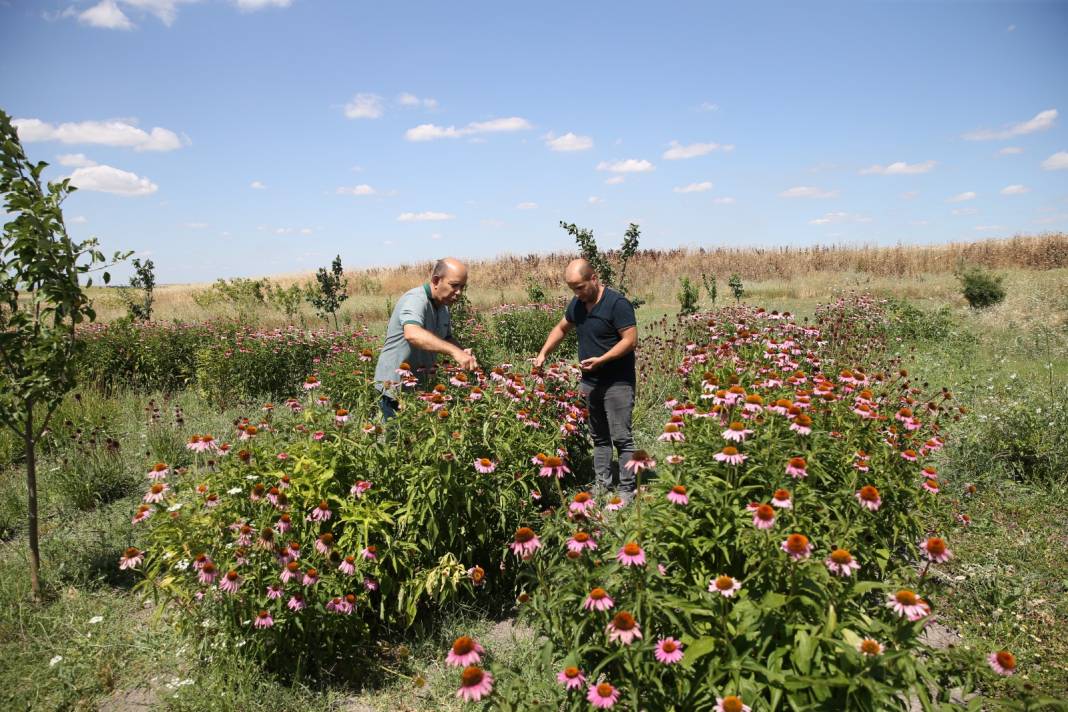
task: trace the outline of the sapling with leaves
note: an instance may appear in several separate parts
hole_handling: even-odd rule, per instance
[[[154,264],[151,259],[147,259],[143,262],[135,257],[131,262],[134,269],[134,275],[130,278],[128,287],[121,290],[120,295],[127,308],[128,317],[136,321],[150,321],[154,302],[154,288],[156,283],[154,271]]]
[[[314,286],[309,294],[308,299],[314,307],[321,318],[326,319],[328,315],[333,318],[335,329],[339,328],[337,314],[343,301],[348,298],[347,289],[348,284],[343,275],[343,270],[340,256],[338,254],[333,261],[329,271],[325,268],[320,268],[316,275],[316,289]]]
[[[591,230],[561,221],[560,226],[568,232],[575,240],[581,256],[588,261],[602,284],[616,289],[626,296],[636,310],[646,301],[631,295],[626,283],[626,271],[630,259],[637,253],[640,235],[640,227],[632,222],[625,233],[619,254],[619,278],[616,280],[616,273],[608,257],[608,253],[602,252],[598,247]]]

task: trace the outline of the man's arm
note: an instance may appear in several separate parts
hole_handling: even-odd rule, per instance
[[[583,370],[593,370],[608,362],[618,359],[634,351],[637,341],[637,330],[636,326],[631,326],[620,330],[619,333],[621,340],[603,355],[588,358],[579,363]]]
[[[405,323],[403,327],[403,336],[411,346],[426,351],[444,354],[451,357],[463,368],[473,370],[478,368],[477,359],[471,354],[463,350],[458,344],[442,339],[420,325],[413,323]]]
[[[533,364],[535,368],[540,368],[544,363],[548,355],[560,344],[567,334],[573,327],[572,323],[563,318],[550,332],[546,340],[538,354],[535,358]]]

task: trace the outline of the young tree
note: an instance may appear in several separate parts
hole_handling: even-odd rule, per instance
[[[699,291],[697,285],[692,282],[686,275],[681,278],[680,291],[677,296],[680,306],[679,315],[689,315],[698,312]]]
[[[729,279],[728,284],[736,301],[739,302],[744,295],[745,291],[740,275],[736,273],[732,273]]]
[[[715,273],[709,276],[702,273],[702,278],[707,295],[708,294],[714,308],[717,299],[718,293],[717,279]]]
[[[128,288],[124,288],[120,293],[122,298],[126,305],[129,317],[138,321],[147,321],[151,320],[154,297],[155,278],[153,261],[149,258],[142,263],[137,257],[130,261],[134,269],[134,275],[130,279]]]
[[[107,265],[95,239],[74,243],[66,231],[60,204],[73,189],[67,179],[42,185],[41,177],[47,163],[31,163],[24,152],[10,117],[0,110],[0,186],[7,218],[0,241],[0,390],[0,422],[16,434],[24,446],[27,478],[31,589],[36,600],[41,598],[36,473],[36,447],[57,407],[77,382],[74,354],[79,344],[75,337],[75,326],[95,319],[95,314],[79,278]],[[115,253],[112,264],[130,255]],[[103,272],[104,283],[111,281],[108,272]]]
[[[342,302],[347,299],[347,280],[344,280],[341,259],[338,254],[333,261],[329,272],[324,268],[319,269],[316,276],[317,288],[312,290],[308,297],[320,317],[325,319],[328,314],[333,317],[335,329],[338,330],[337,312],[340,308]]]
[[[561,221],[559,225],[575,239],[582,257],[588,261],[601,282],[607,286],[615,288],[628,297],[635,309],[644,304],[645,300],[630,295],[626,282],[626,271],[629,260],[637,253],[641,228],[636,224],[630,223],[625,235],[619,254],[620,269],[618,283],[615,276],[615,271],[606,253],[599,250],[591,230]]]

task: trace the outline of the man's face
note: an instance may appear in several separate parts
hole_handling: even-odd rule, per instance
[[[440,277],[432,277],[431,282],[431,289],[433,298],[446,306],[452,306],[462,295],[467,283],[467,274],[452,270]]]
[[[587,302],[593,301],[596,297],[599,289],[599,284],[596,274],[591,274],[587,277],[577,276],[565,280],[571,290],[580,301]]]

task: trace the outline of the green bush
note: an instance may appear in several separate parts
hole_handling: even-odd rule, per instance
[[[506,360],[532,357],[537,354],[551,330],[563,317],[566,302],[558,301],[551,304],[509,305],[495,309],[492,313],[493,329],[502,358]],[[551,357],[556,360],[573,360],[577,358],[577,339],[576,330],[572,329]]]
[[[981,309],[996,305],[1004,300],[1006,292],[1002,284],[1003,276],[993,274],[980,268],[971,268],[958,274],[962,289],[963,295],[973,309]]]
[[[680,306],[679,315],[687,315],[695,313],[698,309],[699,291],[697,285],[691,282],[687,276],[681,278],[680,290],[677,296]]]
[[[892,335],[909,340],[925,340],[934,341],[950,338],[955,325],[951,311],[947,305],[932,311],[920,309],[904,299],[891,299],[886,303],[888,328]]]

